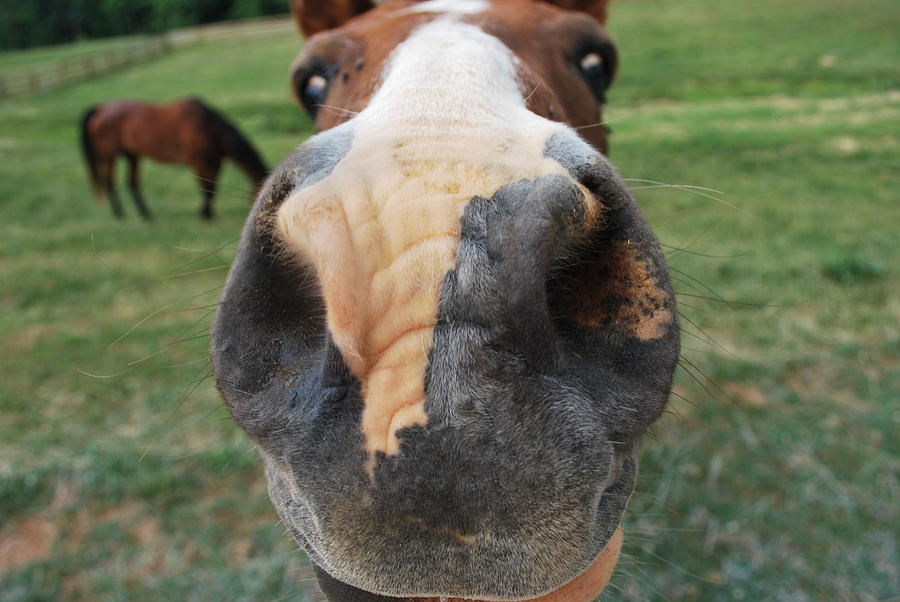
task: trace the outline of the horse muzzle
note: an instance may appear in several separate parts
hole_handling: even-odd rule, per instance
[[[635,484],[640,437],[664,409],[678,352],[678,326],[673,295],[662,251],[624,184],[608,162],[566,129],[546,138],[531,170],[503,164],[480,168],[458,158],[444,171],[403,162],[405,144],[381,146],[400,170],[376,181],[371,169],[353,173],[354,131],[349,123],[313,138],[280,166],[261,193],[246,226],[213,328],[212,355],[217,383],[236,421],[259,443],[266,465],[270,495],[285,524],[318,569],[323,588],[330,599],[428,598],[590,600],[602,589],[619,551],[622,515]],[[394,232],[382,216],[398,209],[421,219]],[[465,183],[479,178],[492,186],[472,193]]]

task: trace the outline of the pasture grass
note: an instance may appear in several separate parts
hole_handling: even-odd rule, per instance
[[[0,73],[4,74],[35,67],[45,67],[52,64],[69,61],[74,59],[85,58],[114,50],[123,50],[147,40],[150,36],[135,35],[108,38],[88,39],[72,43],[10,51],[0,53]]]
[[[614,4],[610,28],[621,50],[621,73],[605,113],[613,129],[612,156],[666,246],[682,302],[685,358],[669,413],[646,442],[641,477],[626,522],[625,556],[605,600],[879,600],[900,594],[898,538],[900,351],[900,265],[897,163],[900,126],[899,15],[893,0],[763,0],[736,4],[708,0],[638,0]],[[201,196],[186,169],[143,162],[144,190],[156,221],[141,223],[123,192],[128,219],[116,223],[105,206],[92,202],[77,147],[76,122],[87,105],[122,96],[160,100],[194,93],[231,115],[273,166],[310,132],[310,122],[289,101],[286,72],[300,42],[289,37],[198,46],[78,86],[0,105],[0,254],[2,362],[0,372],[0,600],[314,599],[308,570],[270,508],[256,451],[230,420],[208,376],[207,327],[247,209],[249,185],[236,168],[226,168],[212,225],[196,219]],[[663,187],[658,182],[714,189]]]

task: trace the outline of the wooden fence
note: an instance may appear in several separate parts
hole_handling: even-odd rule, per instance
[[[208,25],[196,27],[171,30],[158,35],[138,38],[117,48],[101,51],[72,59],[64,59],[33,67],[0,72],[0,100],[34,94],[76,83],[119,70],[128,66],[157,58],[173,50],[196,44],[214,41],[234,41],[244,39],[291,34],[296,32],[294,22],[288,17],[277,17]]]

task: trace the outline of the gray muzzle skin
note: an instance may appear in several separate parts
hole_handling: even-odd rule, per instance
[[[523,599],[552,591],[571,580],[597,557],[619,525],[635,482],[640,437],[665,408],[679,351],[679,331],[672,288],[660,247],[623,183],[606,159],[575,137],[552,137],[545,150],[602,204],[602,218],[585,233],[584,192],[567,177],[552,175],[510,183],[488,198],[474,197],[464,209],[455,266],[444,278],[425,378],[427,424],[400,430],[401,453],[377,457],[372,471],[360,428],[362,385],[348,370],[327,331],[313,271],[289,260],[271,230],[273,212],[291,192],[322,179],[336,166],[353,141],[349,123],[314,137],[285,161],[262,189],[245,227],[213,327],[211,352],[217,384],[237,423],[259,444],[265,463],[270,495],[283,521],[314,564],[324,591],[331,600],[381,600],[382,596]],[[639,321],[642,312],[669,311],[672,319],[653,337],[639,337],[623,315]],[[647,282],[637,288],[629,265],[607,261],[612,250],[627,245]],[[606,317],[585,323],[571,316],[572,298],[589,306],[580,313]],[[652,303],[628,297],[649,287],[654,291]]]

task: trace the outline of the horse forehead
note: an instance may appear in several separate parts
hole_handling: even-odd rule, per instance
[[[402,103],[404,98],[419,97],[435,103],[442,99],[436,92],[440,88],[450,93],[459,94],[453,87],[480,88],[482,94],[492,96],[491,103],[504,102],[521,103],[518,87],[516,61],[510,50],[497,38],[485,32],[479,27],[448,16],[418,26],[393,52],[383,68],[382,83],[368,110],[369,114],[389,108],[382,101],[389,96],[392,103]],[[484,99],[477,96],[468,96],[456,100],[464,101],[465,112],[484,108]],[[463,112],[460,105],[455,112]]]

